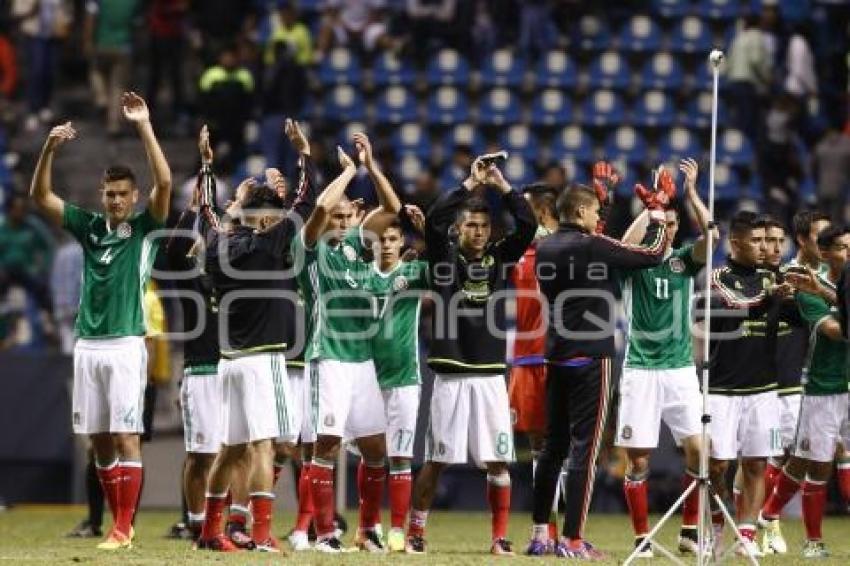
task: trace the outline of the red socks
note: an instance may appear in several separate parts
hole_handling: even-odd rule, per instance
[[[250,494],[253,520],[251,532],[252,540],[256,543],[260,544],[268,541],[271,537],[270,531],[272,516],[272,510],[275,497],[273,493],[263,492],[255,492]]]
[[[202,527],[201,538],[207,540],[214,538],[219,535],[223,534],[223,517],[226,501],[226,494],[213,494],[207,493],[205,505],[205,519]]]
[[[360,528],[365,530],[372,529],[380,522],[380,511],[386,478],[385,463],[381,461],[367,464],[362,459],[358,468],[358,484],[360,499]]]
[[[421,511],[414,508],[411,511],[408,533],[409,536],[424,536],[428,517],[428,511]]]
[[[231,498],[226,498],[225,503],[228,510],[228,515],[227,520],[231,523],[236,523],[247,529],[248,522],[251,515],[251,511],[248,506],[233,504],[226,505]]]
[[[840,493],[845,504],[850,504],[850,460],[846,459],[838,460],[837,467],[837,481]]]
[[[306,462],[302,464],[298,482],[298,510],[295,528],[296,531],[306,532],[313,518],[314,512],[310,479],[310,464]]]
[[[773,459],[768,459],[765,471],[764,480],[765,498],[769,497],[774,490],[778,477],[782,470],[782,467],[777,465]]]
[[[822,522],[826,500],[826,486],[825,482],[816,482],[808,479],[804,484],[802,490],[802,505],[803,517],[807,536],[807,540],[821,540],[822,536]]]
[[[406,516],[409,512],[412,488],[412,474],[409,466],[404,468],[390,469],[388,486],[391,517],[391,527],[400,529],[404,528]]]
[[[770,520],[777,519],[785,506],[799,489],[800,485],[800,481],[790,477],[783,469],[777,476],[775,488],[769,496],[762,509],[762,514],[765,518]]]
[[[506,471],[497,476],[487,475],[487,497],[491,510],[492,521],[491,526],[493,540],[506,538],[510,508],[511,492],[511,482],[509,473]]]
[[[648,501],[646,475],[636,478],[631,478],[627,475],[624,481],[624,492],[633,526],[634,532],[637,536],[645,535],[649,532],[648,519]]]
[[[314,509],[317,536],[322,537],[327,537],[332,535],[334,531],[334,464],[330,462],[314,459],[310,469],[310,487]]]
[[[129,536],[135,512],[141,489],[143,470],[141,462],[129,462],[121,462],[118,467],[120,471],[120,479],[118,492],[117,505],[118,512],[115,523],[115,528],[122,533]]]
[[[682,512],[682,527],[697,527],[699,522],[699,486],[695,486],[688,495],[683,503]],[[697,474],[687,469],[682,478],[682,484],[683,490],[688,488],[692,483],[696,481]]]
[[[113,523],[117,524],[118,510],[118,497],[121,481],[121,471],[118,459],[111,464],[104,467],[96,466],[97,474],[113,517]]]

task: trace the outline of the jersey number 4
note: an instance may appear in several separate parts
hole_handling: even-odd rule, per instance
[[[656,290],[656,297],[659,299],[669,299],[669,280],[665,278],[655,278]]]
[[[111,263],[114,258],[114,253],[113,248],[107,248],[101,256],[100,258],[100,262],[107,265]]]

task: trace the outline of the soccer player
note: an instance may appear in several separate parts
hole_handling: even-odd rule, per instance
[[[850,245],[850,234],[845,229],[833,226],[823,229],[818,236],[817,243],[828,269],[826,273],[812,273],[819,284],[797,293],[796,300],[802,315],[810,325],[811,331],[799,419],[792,454],[777,478],[775,487],[762,508],[759,518],[760,525],[778,519],[782,509],[802,486],[803,500],[803,517],[806,530],[806,542],[802,552],[803,558],[822,558],[829,555],[822,540],[821,526],[827,494],[827,485],[837,444],[844,446],[848,415],[848,346],[842,335],[836,308],[832,303],[834,293],[821,293],[820,285],[834,292],[836,283],[847,262]],[[766,538],[766,546],[770,545],[770,540]]]
[[[536,224],[532,211],[521,194],[513,190],[495,165],[485,165],[480,158],[473,162],[471,174],[460,187],[437,201],[428,213],[425,232],[435,307],[433,336],[428,363],[435,374],[430,410],[430,423],[426,449],[426,461],[415,481],[406,551],[413,553],[425,553],[425,526],[441,473],[450,464],[466,463],[468,451],[475,463],[487,469],[487,497],[491,510],[491,554],[500,555],[513,554],[512,544],[506,539],[512,485],[507,465],[514,460],[514,453],[509,403],[505,381],[505,314],[506,288],[513,264],[519,260],[533,240]],[[481,187],[492,187],[500,192],[504,206],[514,219],[515,229],[499,240],[491,243],[491,212],[485,201],[473,195]],[[452,227],[458,232],[456,242],[448,236]]]
[[[385,475],[386,457],[384,404],[378,384],[372,359],[371,336],[374,330],[373,301],[365,286],[369,265],[363,260],[370,246],[365,237],[382,233],[398,214],[401,204],[373,157],[371,144],[366,134],[358,133],[353,137],[360,163],[365,167],[375,185],[380,205],[363,219],[361,226],[355,224],[357,209],[344,195],[345,186],[328,189],[295,241],[295,262],[299,265],[298,280],[308,312],[308,339],[305,357],[309,362],[313,404],[311,413],[317,438],[313,458],[308,471],[317,533],[316,551],[338,553],[344,551],[334,526],[334,468],[342,438],[354,441],[365,463],[361,494],[361,521],[357,539],[358,546],[370,552],[383,552],[383,543],[375,528],[379,522]],[[356,171],[353,161],[340,150],[340,159],[347,164],[344,174],[346,186]]]
[[[546,354],[548,364],[547,387],[547,428],[545,444],[534,479],[533,531],[527,554],[540,556],[554,551],[557,556],[584,559],[595,559],[605,556],[582,537],[592,495],[596,464],[608,410],[611,359],[615,354],[613,314],[610,309],[620,283],[613,269],[634,269],[661,264],[665,245],[665,211],[676,191],[672,181],[651,192],[638,185],[635,190],[650,212],[646,233],[640,246],[628,245],[596,233],[600,216],[600,200],[595,189],[575,184],[558,198],[559,230],[537,246],[537,277],[549,308],[549,319]],[[566,513],[562,541],[549,541],[548,519],[560,470],[569,453],[569,464],[566,489]]]
[[[101,188],[102,213],[89,212],[67,202],[54,193],[52,179],[53,158],[58,147],[77,136],[70,121],[51,130],[37,163],[30,190],[34,202],[53,223],[66,229],[80,242],[85,252],[82,292],[75,330],[79,338],[74,349],[73,425],[75,433],[91,435],[99,476],[115,523],[99,549],[114,550],[131,547],[133,535],[131,523],[142,483],[142,467],[139,435],[142,431],[142,399],[145,386],[147,357],[144,342],[143,293],[158,246],[149,234],[163,227],[168,210],[171,190],[171,172],[154,133],[145,101],[133,92],[123,94],[121,101],[125,118],[135,125],[144,145],[154,184],[147,207],[140,214],[134,211],[139,194],[134,175],[126,166],[112,166],[103,173]]]
[[[673,207],[665,212],[667,230],[664,260],[660,266],[627,271],[624,278],[624,301],[629,324],[628,340],[619,390],[620,394],[615,444],[626,449],[628,467],[624,481],[624,491],[635,534],[635,546],[641,545],[649,532],[647,486],[650,453],[657,445],[661,420],[666,423],[685,456],[685,474],[682,486],[687,487],[699,473],[699,458],[701,447],[701,399],[698,376],[694,363],[691,334],[691,308],[694,279],[703,267],[709,252],[706,235],[710,215],[695,189],[698,167],[694,159],[685,159],[678,166],[685,176],[684,191],[687,205],[702,235],[693,243],[674,250],[673,243],[679,227],[679,214]],[[684,553],[698,553],[698,490],[694,488],[684,502],[682,526],[679,537],[679,550]],[[624,242],[637,243],[642,239],[649,212],[643,212],[623,237]],[[651,559],[653,553],[651,545],[647,545],[638,556]],[[711,241],[716,245],[720,235],[714,230]]]

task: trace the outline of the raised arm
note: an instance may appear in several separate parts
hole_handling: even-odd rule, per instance
[[[76,133],[70,121],[66,123],[52,128],[43,147],[35,168],[30,188],[30,196],[37,207],[49,218],[51,222],[58,226],[62,225],[65,202],[53,192],[52,177],[53,158],[55,152],[61,144],[76,137]]]
[[[172,185],[171,172],[165,157],[154,133],[148,109],[144,100],[134,92],[125,92],[122,96],[123,111],[127,120],[135,124],[144,145],[146,155],[154,183],[148,207],[152,216],[160,222],[164,222],[168,214]]]
[[[457,216],[458,209],[471,195],[476,184],[470,175],[459,188],[438,198],[431,206],[426,216],[424,236],[428,250],[429,258],[436,263],[446,257],[449,247],[449,231]]]
[[[666,226],[663,212],[659,211],[648,212],[649,221],[642,240],[639,244],[630,244],[602,235],[594,235],[591,251],[593,260],[605,263],[612,267],[624,269],[637,269],[655,266],[661,264],[666,246]]]
[[[332,210],[340,201],[348,185],[356,174],[356,167],[353,161],[341,148],[337,147],[338,158],[343,168],[342,172],[333,180],[317,198],[315,207],[304,225],[304,242],[307,248],[312,248],[325,229]]]
[[[376,209],[370,212],[363,221],[363,233],[380,235],[384,230],[398,215],[401,210],[401,203],[392,186],[381,170],[374,158],[371,143],[366,133],[354,133],[354,141],[358,154],[358,160],[366,169],[376,189],[379,205]]]
[[[299,154],[299,172],[297,184],[295,190],[289,191],[284,196],[284,206],[293,210],[305,221],[312,213],[315,207],[318,196],[319,189],[317,185],[314,167],[311,156],[311,151],[309,141],[297,121],[287,118],[285,122],[285,132],[294,148]]]
[[[649,211],[645,209],[633,220],[621,239],[622,243],[633,245],[639,245],[644,238],[649,221]]]
[[[513,218],[515,225],[514,229],[495,245],[501,250],[503,258],[508,263],[518,261],[532,242],[537,228],[537,222],[533,212],[527,200],[518,192],[513,190],[497,166],[493,164],[481,169],[481,182],[489,187],[493,187],[501,193],[506,208]]]
[[[696,183],[698,172],[698,166],[695,160],[689,158],[681,161],[679,167],[685,177],[684,189],[686,200],[685,200],[689,215],[698,225],[701,235],[695,243],[692,252],[692,257],[695,261],[703,264],[707,263],[708,249],[708,240],[707,236],[710,220],[710,212],[701,199],[696,188]],[[717,247],[719,240],[719,232],[716,226],[711,228],[712,250]]]

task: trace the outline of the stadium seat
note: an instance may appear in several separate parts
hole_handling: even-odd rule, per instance
[[[423,170],[427,169],[426,168],[421,159],[417,156],[413,154],[404,154],[397,160],[398,166],[396,170],[402,182],[406,185],[412,184]]]
[[[539,126],[560,126],[569,123],[572,118],[572,107],[569,100],[562,91],[554,89],[546,89],[538,94],[532,103],[530,120],[532,125]]]
[[[510,155],[504,167],[505,177],[512,186],[518,187],[522,185],[529,184],[535,180],[535,173],[534,169],[527,161],[517,154]]]
[[[559,160],[569,157],[577,161],[588,162],[594,158],[592,138],[580,127],[571,125],[566,127],[553,137],[551,144],[552,158]]]
[[[462,145],[469,146],[474,154],[478,154],[482,153],[485,146],[485,141],[481,132],[474,126],[470,124],[457,124],[446,133],[443,139],[443,143],[444,155],[450,155],[454,150],[456,146]]]
[[[732,166],[750,166],[754,165],[754,153],[749,140],[743,133],[735,129],[727,129],[718,135],[717,148],[717,160]]]
[[[673,122],[675,115],[674,105],[670,98],[663,92],[658,90],[646,91],[635,106],[632,121],[635,125],[652,128],[659,127],[669,127]]]
[[[509,49],[499,49],[492,53],[483,63],[481,70],[481,85],[488,88],[500,86],[515,87],[520,85],[523,81],[525,73],[525,63],[523,59],[515,54],[513,50]]]
[[[408,59],[401,58],[389,52],[385,52],[375,60],[373,70],[373,80],[375,85],[379,87],[384,87],[392,85],[411,86],[415,80],[415,71]]]
[[[366,116],[364,100],[359,90],[347,85],[342,85],[334,88],[326,94],[324,106],[326,119],[336,121],[364,121]]]
[[[710,127],[711,123],[712,95],[711,91],[702,91],[691,97],[690,101],[687,105],[680,121],[680,125],[690,128],[702,129]]]
[[[713,87],[713,75],[710,64],[706,61],[698,64],[693,75],[691,88],[695,90],[711,90]],[[719,88],[722,93],[724,91],[726,84],[723,73],[719,74]]]
[[[682,87],[684,75],[677,59],[667,52],[659,52],[646,62],[642,70],[640,79],[641,89],[650,89],[677,90]]]
[[[573,62],[563,50],[553,50],[544,55],[540,60],[534,72],[536,87],[573,88],[577,85],[577,74],[575,66]]]
[[[399,124],[405,122],[417,121],[418,117],[415,95],[404,87],[400,86],[392,86],[382,92],[377,101],[375,112],[375,119],[378,124]]]
[[[469,106],[467,101],[465,95],[452,86],[443,86],[433,93],[429,99],[427,109],[427,121],[432,124],[446,125],[450,125],[469,120]]]
[[[700,17],[716,20],[723,19],[733,19],[739,16],[746,8],[745,3],[740,0],[701,0],[698,7],[698,13]]]
[[[589,68],[589,86],[593,89],[623,89],[628,87],[630,79],[628,64],[619,53],[612,51],[606,51],[598,56],[591,64]]]
[[[660,46],[661,31],[657,24],[649,17],[645,15],[636,15],[625,23],[620,33],[620,45],[621,49],[631,52],[646,52],[657,51]]]
[[[620,179],[615,189],[615,198],[628,199],[634,197],[634,185],[639,182],[647,184],[651,181],[642,179],[637,175],[637,167],[630,165],[625,159],[621,158],[610,161],[620,175]]]
[[[610,134],[605,143],[604,152],[605,159],[610,161],[621,160],[631,164],[640,164],[645,162],[648,156],[646,140],[634,128],[627,126],[622,126]]]
[[[625,113],[624,106],[620,97],[615,93],[609,90],[601,90],[593,93],[584,103],[582,109],[581,123],[590,126],[603,126],[618,125],[624,123]]]
[[[454,165],[454,164],[450,163],[444,167],[439,178],[439,183],[442,191],[450,191],[458,187],[469,174],[468,170],[464,171]]]
[[[505,130],[499,138],[499,143],[502,148],[508,151],[510,155],[518,155],[527,160],[534,160],[540,157],[539,144],[535,135],[531,132],[527,126],[518,124],[512,126]]]
[[[359,121],[351,121],[342,126],[337,135],[336,144],[338,145],[351,156],[354,157],[354,147],[353,136],[355,133],[368,131],[366,124]]]
[[[397,154],[405,155],[412,154],[422,159],[429,159],[431,155],[431,142],[427,132],[420,124],[415,123],[406,123],[395,129],[392,138],[392,145]]]
[[[345,48],[333,48],[322,61],[318,70],[318,77],[323,86],[338,85],[360,85],[362,74],[359,60],[353,52]]]
[[[480,103],[480,110],[478,118],[478,123],[490,126],[499,126],[516,122],[520,120],[520,106],[516,95],[511,91],[505,88],[495,88],[484,95]]]
[[[718,200],[737,200],[741,195],[741,190],[740,181],[736,172],[730,167],[722,163],[717,163],[715,170],[715,195]],[[708,174],[703,175],[704,181],[700,184],[705,187],[705,194],[707,194],[708,182]]]
[[[441,49],[431,60],[428,65],[427,74],[428,83],[432,86],[446,85],[453,86],[468,86],[470,77],[470,71],[468,62],[456,51],[452,49]]]
[[[653,12],[658,15],[664,18],[680,18],[687,15],[691,7],[689,0],[653,0],[652,3]]]
[[[574,38],[574,42],[580,50],[586,51],[591,50],[602,50],[610,47],[611,35],[608,25],[603,19],[593,15],[584,15],[577,23],[573,34]]]
[[[703,151],[702,146],[697,136],[691,133],[688,129],[680,127],[675,127],[665,134],[660,141],[658,149],[658,160],[666,162],[672,161],[677,163],[680,159],[691,157],[698,161],[700,160]]]
[[[683,19],[675,26],[672,32],[670,40],[670,46],[673,51],[684,53],[697,53],[708,52],[712,46],[712,36],[709,27],[701,19],[691,16]]]

